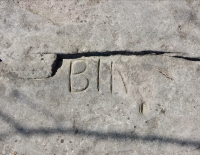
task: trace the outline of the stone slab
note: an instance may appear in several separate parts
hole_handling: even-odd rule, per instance
[[[19,59],[16,57],[22,57],[28,54],[63,54],[88,52],[125,51],[137,52],[149,50],[154,51],[170,52],[177,56],[196,57],[200,57],[200,10],[200,2],[197,0],[183,0],[179,1],[167,0],[147,0],[143,1],[133,0],[72,0],[46,0],[42,1],[34,0],[0,0],[0,58],[6,63],[11,59]]]
[[[200,93],[199,89],[200,79],[200,65],[199,61],[193,61],[165,56],[147,55],[149,56],[121,56],[99,57],[82,57],[78,59],[63,59],[59,68],[54,76],[47,79],[26,79],[20,78],[14,73],[4,63],[0,62],[0,122],[1,126],[0,131],[0,154],[5,155],[9,154],[44,155],[54,154],[58,155],[97,154],[126,155],[136,154],[140,155],[145,154],[153,155],[160,154],[166,155],[173,154],[200,154],[199,150],[200,144],[200,118],[199,114],[200,102]]]

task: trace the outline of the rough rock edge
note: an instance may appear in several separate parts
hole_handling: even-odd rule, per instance
[[[51,56],[49,56],[41,54],[35,54],[38,56],[34,58],[34,56],[30,57],[29,56],[31,55],[27,55],[22,58],[19,60],[2,61],[0,61],[3,65],[1,65],[1,68],[4,73],[6,69],[7,73],[8,72],[16,74],[19,78],[26,79],[43,79],[51,77],[55,68],[57,60],[57,55],[55,54],[47,54]],[[18,64],[21,63],[20,65],[15,65]],[[41,58],[41,62],[40,60]],[[43,64],[42,62],[43,60]]]

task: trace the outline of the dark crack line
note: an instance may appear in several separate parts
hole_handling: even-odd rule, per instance
[[[177,54],[180,52],[171,52],[155,51],[148,50],[146,51],[135,52],[129,51],[112,51],[100,52],[94,51],[96,52],[86,52],[80,53],[64,54],[57,54],[60,59],[75,59],[83,57],[91,57],[93,56],[106,57],[118,55],[131,56],[135,55],[136,56],[152,55],[156,55],[171,54]]]
[[[63,61],[63,59],[77,59],[83,57],[106,57],[119,55],[126,56],[139,56],[152,55],[156,55],[173,54],[179,54],[182,52],[173,52],[155,51],[148,50],[146,51],[135,52],[129,51],[115,51],[97,52],[98,51],[92,52],[75,53],[67,54],[61,54],[63,53],[57,54],[57,59],[52,70],[52,75],[51,77],[55,76],[55,75],[58,70],[62,65]],[[182,59],[190,61],[200,61],[200,58],[185,57],[181,56],[172,56],[170,57]]]
[[[190,61],[200,61],[200,57],[196,58],[194,57],[190,57],[176,56],[171,56],[175,58],[184,59]]]
[[[177,54],[181,52],[171,52],[155,51],[148,50],[146,51],[135,52],[129,51],[112,51],[100,52],[96,51],[92,52],[74,53],[68,54],[57,54],[57,57],[56,64],[52,71],[52,76],[50,77],[53,77],[61,66],[62,66],[63,60],[64,59],[77,59],[83,57],[106,57],[119,55],[126,56],[140,56],[151,55],[155,55],[172,54]]]

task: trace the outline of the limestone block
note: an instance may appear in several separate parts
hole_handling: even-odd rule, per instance
[[[133,52],[147,51],[168,52],[174,54],[172,55],[196,58],[200,58],[200,25],[200,2],[196,0],[192,1],[188,0],[178,1],[167,0],[169,1],[147,0],[144,1],[132,0],[72,0],[68,1],[64,0],[46,0],[42,1],[34,0],[0,0],[0,57],[5,63],[11,60],[19,59],[25,55],[34,54],[65,54],[74,53],[95,52],[99,53],[104,52],[126,51]],[[41,77],[49,76],[49,74],[44,73]],[[37,78],[30,74],[26,76]],[[51,72],[51,68],[49,68],[47,72]]]
[[[200,79],[200,65],[199,61],[192,61],[164,56],[123,56],[95,57],[85,57],[74,59],[63,59],[62,64],[54,76],[47,79],[24,79],[14,76],[12,72],[8,73],[4,72],[2,66],[4,63],[0,62],[1,75],[0,79],[0,154],[13,154],[13,153],[30,155],[53,154],[68,154],[72,155],[83,154],[113,154],[117,155],[126,154],[130,155],[135,154],[163,155],[176,154],[199,154],[200,140],[200,118],[199,113],[200,93],[199,89]]]

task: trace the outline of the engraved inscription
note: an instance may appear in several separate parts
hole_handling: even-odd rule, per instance
[[[100,79],[100,58],[98,61],[97,75],[97,89],[99,92]]]
[[[142,114],[144,113],[144,103],[142,102],[139,106],[139,113]]]
[[[70,63],[70,67],[69,82],[69,88],[70,92],[81,92],[85,90],[89,87],[89,79],[85,73],[86,69],[87,69],[87,65],[85,61],[83,60],[75,60],[77,61],[73,61]]]
[[[82,92],[88,90],[90,84],[90,90],[105,93],[109,93],[113,94],[116,90],[114,90],[118,85],[118,80],[117,82],[116,77],[121,81],[120,86],[122,83],[122,92],[123,91],[125,91],[125,93],[128,93],[127,84],[125,79],[122,73],[119,69],[116,69],[113,61],[108,62],[107,60],[106,62],[102,59],[96,59],[94,62],[93,60],[89,61],[81,59],[79,60],[73,60],[70,62],[69,75],[69,91],[72,92]],[[117,92],[121,90],[121,89],[117,89]]]
[[[113,62],[111,62],[111,68],[110,75],[111,73],[110,84],[110,89],[112,95],[113,89],[113,77],[112,73],[113,67]]]
[[[117,71],[119,74],[122,80],[125,90],[126,93],[128,93],[127,87],[124,79],[120,71],[118,69]]]

